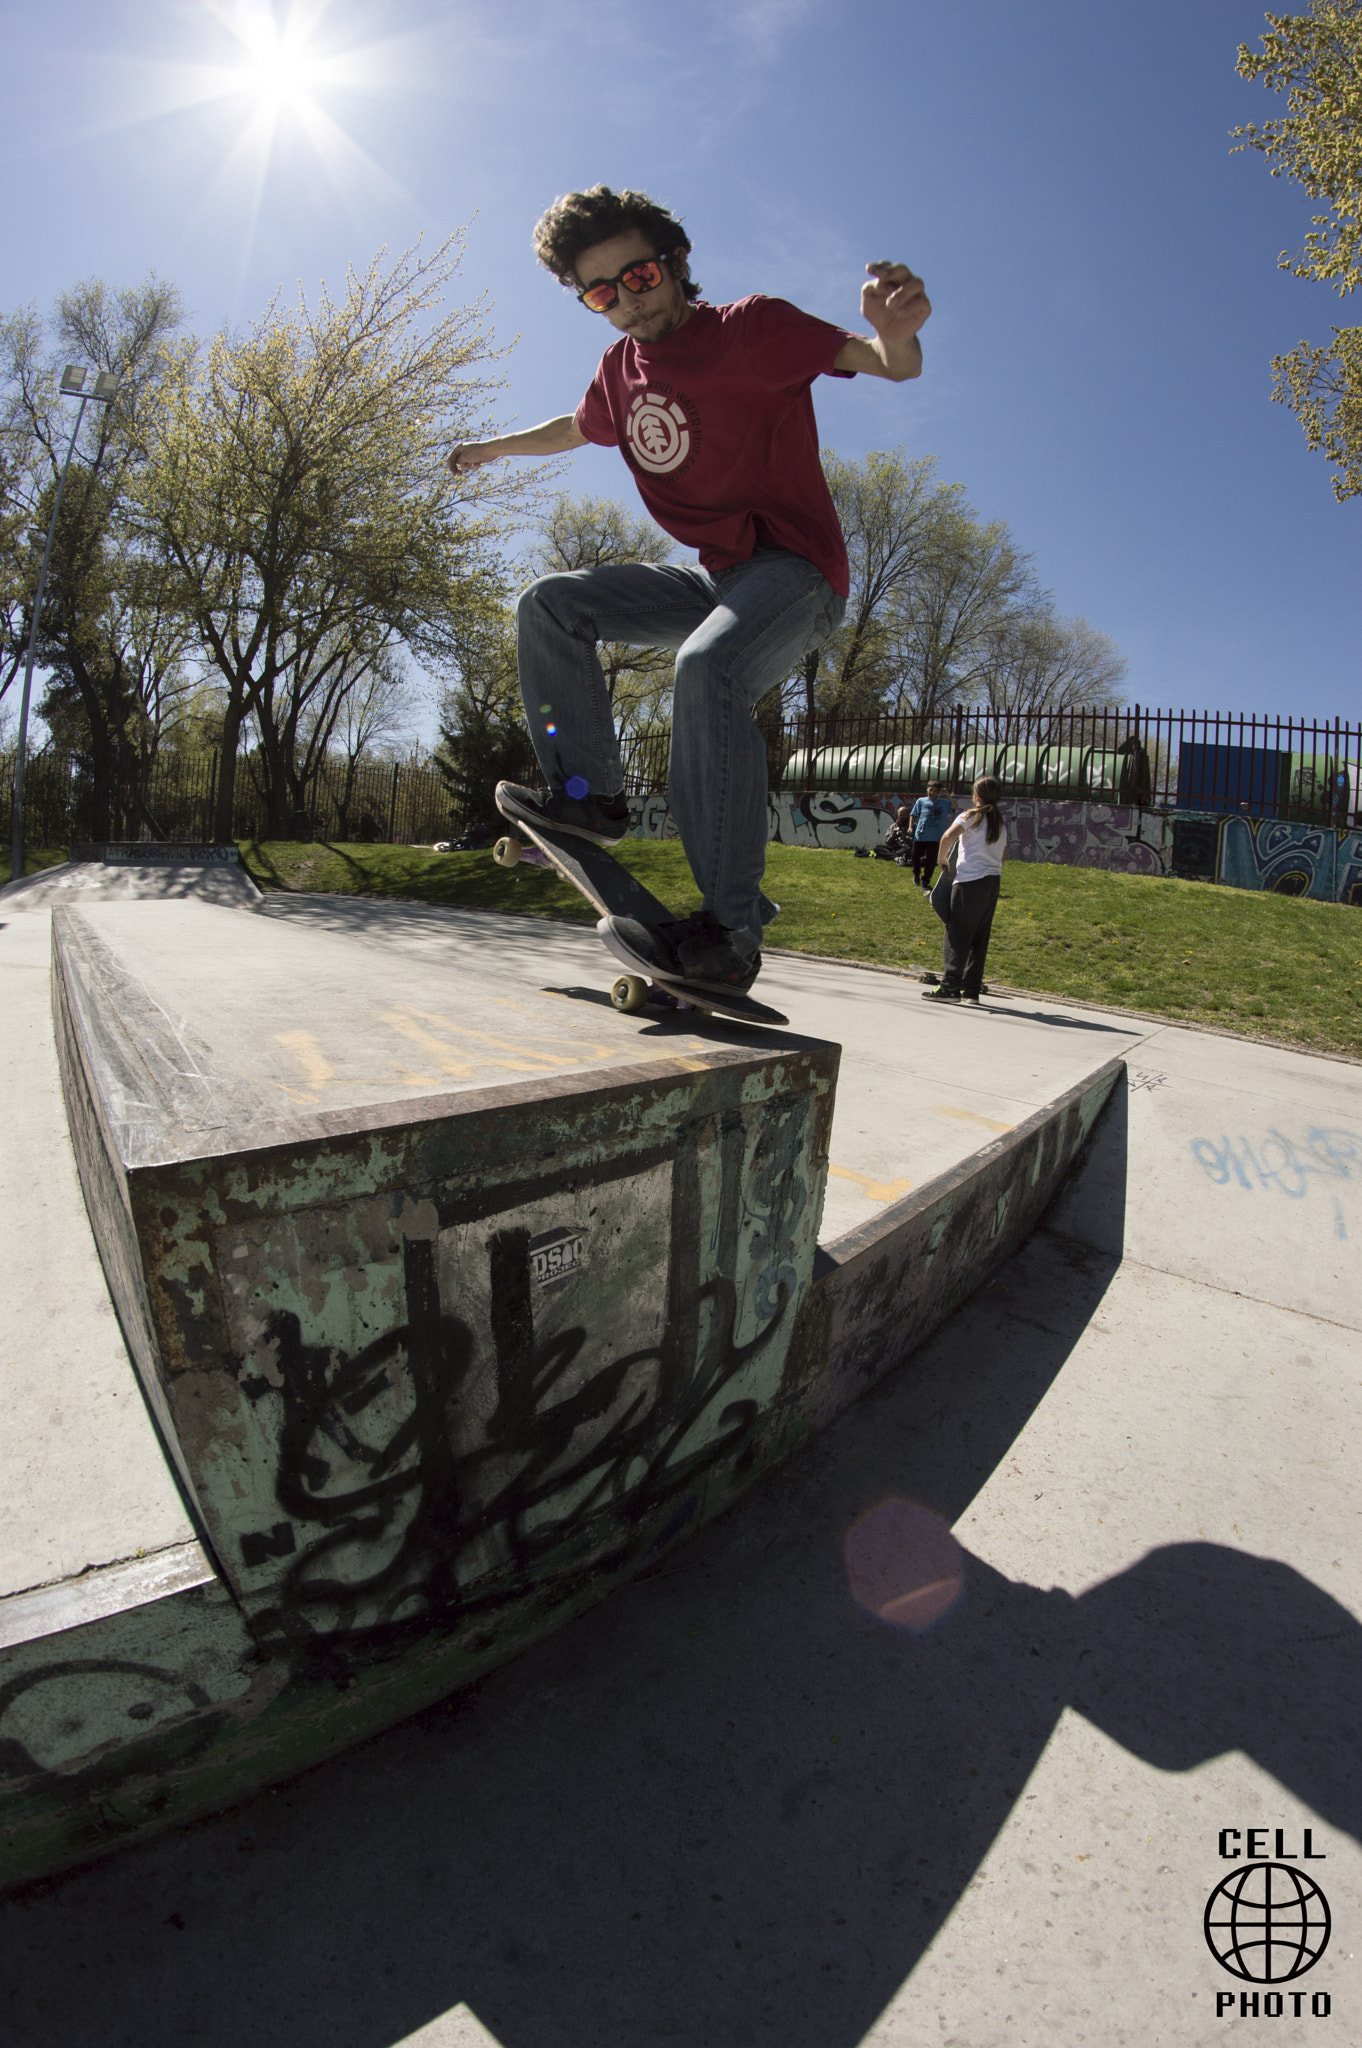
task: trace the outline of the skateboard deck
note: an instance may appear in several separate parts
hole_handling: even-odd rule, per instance
[[[499,866],[514,866],[524,845],[531,845],[545,855],[553,868],[591,904],[602,918],[613,915],[632,918],[651,930],[673,920],[672,913],[606,849],[576,835],[530,826],[518,818],[507,820],[507,832],[492,851]],[[744,994],[720,995],[675,978],[623,969],[611,987],[611,1002],[627,1015],[643,1010],[649,998],[649,980],[675,1002],[749,1024],[784,1027],[789,1021],[783,1013]]]

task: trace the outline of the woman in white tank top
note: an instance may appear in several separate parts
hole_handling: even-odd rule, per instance
[[[983,777],[974,783],[971,808],[961,814],[942,836],[938,856],[944,866],[955,844],[960,848],[953,884],[943,949],[943,970],[940,986],[924,992],[924,999],[939,1002],[978,1002],[994,911],[999,896],[1001,871],[1006,852],[1007,834],[999,807],[1003,787],[995,777]]]

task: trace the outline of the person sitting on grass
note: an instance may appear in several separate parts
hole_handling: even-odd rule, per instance
[[[893,824],[889,828],[883,846],[879,851],[881,856],[892,860],[900,866],[907,866],[911,863],[914,843],[914,835],[909,807],[905,804],[898,807]]]
[[[951,824],[956,814],[944,783],[938,780],[928,782],[926,795],[917,799],[911,814],[913,850],[913,879],[915,884],[926,892],[930,892],[932,876],[939,857],[939,845],[943,834]]]
[[[999,807],[1003,784],[989,775],[974,782],[971,806],[944,831],[938,851],[944,865],[957,843],[960,849],[951,891],[950,910],[943,942],[943,970],[940,985],[924,992],[924,1001],[978,1003],[1007,842],[1006,828]]]

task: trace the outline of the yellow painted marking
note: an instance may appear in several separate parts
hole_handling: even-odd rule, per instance
[[[878,1201],[890,1201],[896,1199],[911,1189],[913,1182],[904,1178],[899,1178],[887,1183],[878,1182],[871,1176],[860,1171],[830,1164],[828,1171],[831,1176],[843,1178],[859,1184],[868,1198]]]
[[[274,1084],[278,1088],[292,1101],[299,1102],[313,1106],[317,1104],[320,1099],[317,1095],[298,1090],[284,1083],[276,1082]]]
[[[457,1059],[448,1048],[412,1020],[397,1013],[384,1013],[379,1020],[388,1024],[401,1034],[421,1047],[423,1051],[434,1054],[437,1070],[447,1075],[462,1078],[473,1076],[475,1068],[466,1061]]]
[[[293,1054],[302,1069],[305,1080],[310,1087],[320,1087],[335,1078],[336,1069],[322,1052],[313,1034],[303,1030],[275,1034],[275,1041]]]
[[[933,1112],[969,1121],[999,1133],[1009,1132],[1015,1128],[1014,1124],[1000,1121],[986,1117],[962,1108],[945,1105],[932,1105]]]
[[[482,1032],[470,1026],[461,1025],[437,1013],[409,1010],[407,1014],[439,1026],[463,1038],[470,1038],[524,1055],[540,1069],[581,1064],[584,1056],[604,1056],[614,1049],[589,1043],[568,1054],[556,1054],[538,1047],[530,1047],[513,1038]],[[489,1063],[520,1067],[528,1072],[535,1069],[522,1061],[493,1059]]]

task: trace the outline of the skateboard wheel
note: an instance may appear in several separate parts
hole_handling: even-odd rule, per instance
[[[610,997],[613,1007],[625,1014],[633,1014],[643,1009],[648,999],[648,983],[636,975],[622,975],[615,980],[610,989]]]
[[[493,860],[500,867],[511,868],[520,861],[522,850],[522,845],[519,839],[511,835],[506,835],[497,840],[493,848]]]

